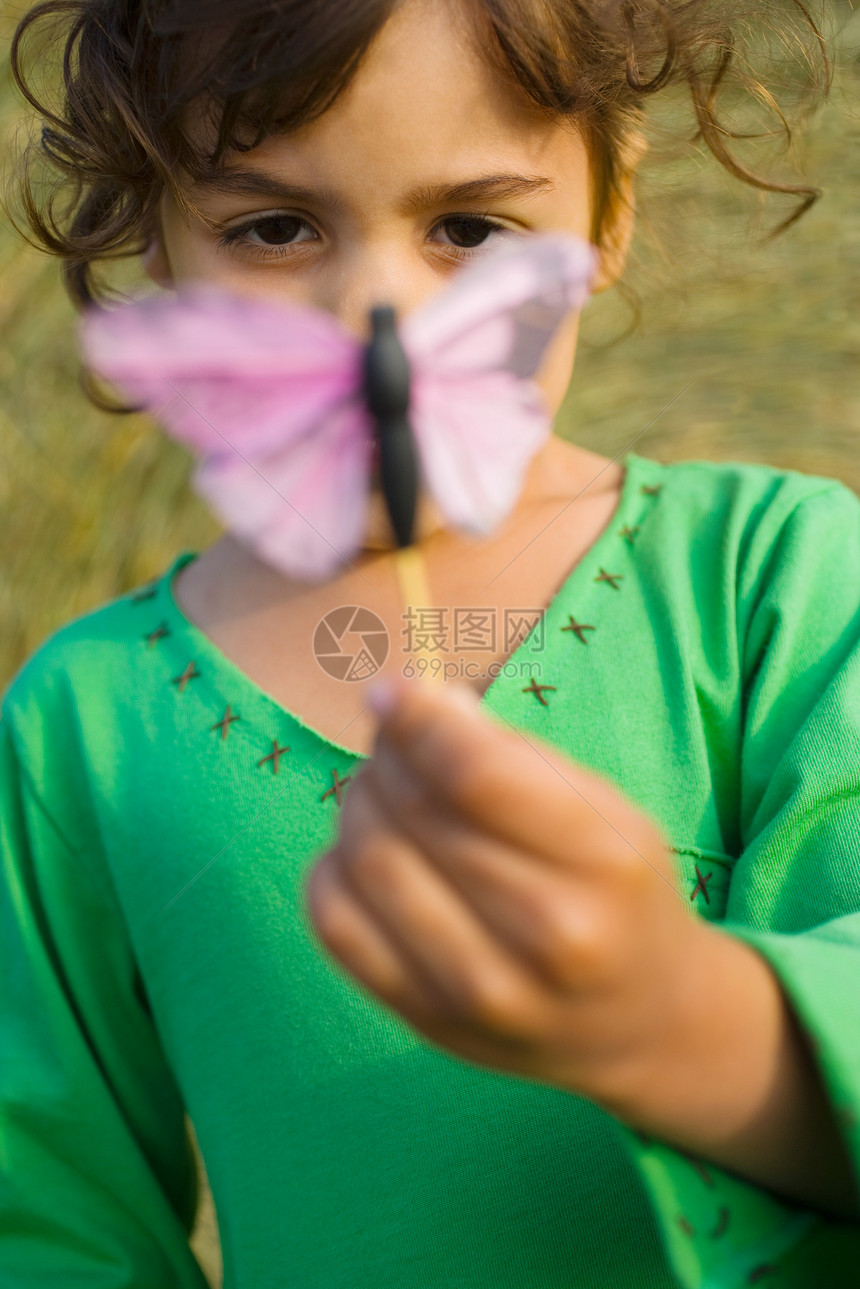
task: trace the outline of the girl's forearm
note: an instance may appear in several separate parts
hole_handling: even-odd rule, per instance
[[[624,1093],[602,1103],[631,1127],[713,1162],[793,1202],[845,1220],[860,1222],[860,1203],[851,1163],[806,1040],[774,972],[764,958],[742,940],[705,926],[698,960],[685,965],[683,991],[667,1010],[665,1027],[649,1056],[632,1061]]]

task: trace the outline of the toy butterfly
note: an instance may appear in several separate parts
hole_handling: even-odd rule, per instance
[[[365,344],[324,311],[243,296],[195,281],[170,294],[140,298],[111,309],[89,308],[81,323],[85,361],[202,457],[192,483],[227,528],[262,559],[290,576],[311,580],[326,578],[357,551],[366,529],[375,425],[365,394]],[[520,493],[528,463],[552,430],[541,391],[532,379],[561,320],[585,302],[596,262],[595,251],[580,239],[555,233],[507,238],[458,273],[452,283],[399,321],[396,331],[409,366],[409,419],[417,451],[420,479],[449,523],[470,533],[487,534],[507,515]]]

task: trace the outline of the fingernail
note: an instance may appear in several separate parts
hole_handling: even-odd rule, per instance
[[[381,718],[387,716],[395,706],[396,695],[394,686],[389,678],[380,677],[369,684],[367,692],[369,705],[376,715]]]

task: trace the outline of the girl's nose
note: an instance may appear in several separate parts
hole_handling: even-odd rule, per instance
[[[326,283],[322,283],[316,304],[334,315],[344,327],[366,342],[371,336],[370,311],[374,306],[385,305],[393,306],[398,322],[440,287],[427,269],[389,257],[364,256],[343,267]]]
[[[378,305],[391,305],[394,309],[398,323],[409,309],[404,305],[402,294],[381,287],[370,291],[350,292],[348,296],[336,299],[331,303],[324,306],[335,316],[342,326],[354,334],[365,344],[370,338],[371,332],[370,311]]]

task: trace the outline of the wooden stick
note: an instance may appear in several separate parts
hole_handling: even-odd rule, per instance
[[[415,543],[408,546],[397,548],[395,552],[395,565],[399,586],[401,599],[404,609],[429,608],[433,604],[423,555]],[[415,653],[416,674],[433,682],[442,682],[441,663],[434,652],[420,647]]]

